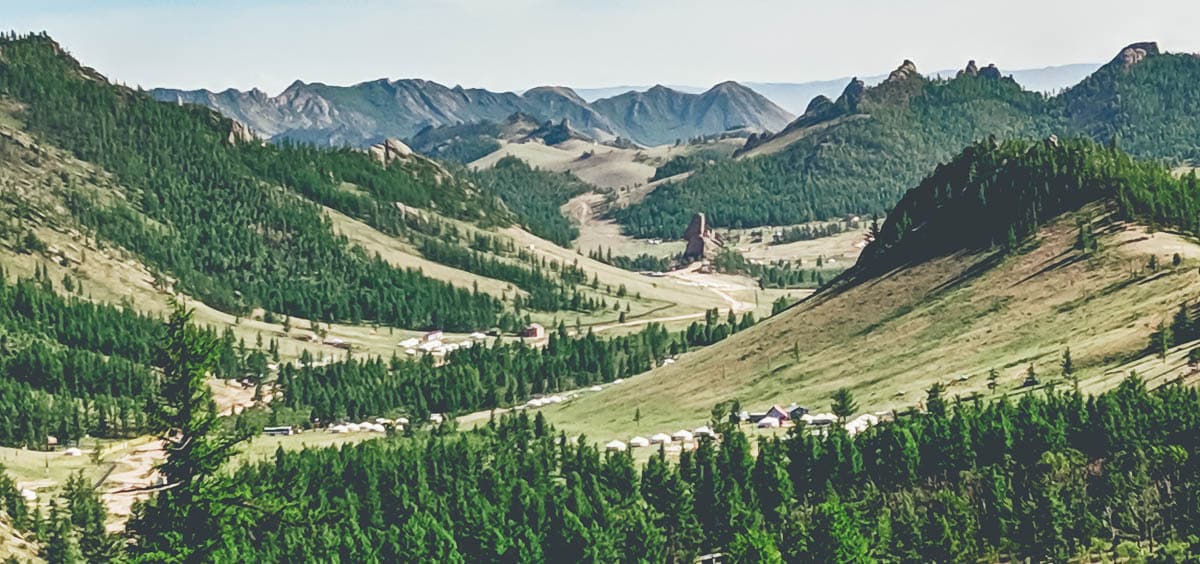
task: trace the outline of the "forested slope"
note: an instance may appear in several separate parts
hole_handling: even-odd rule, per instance
[[[316,205],[298,195],[383,223],[403,221],[393,202],[436,209],[439,213],[474,220],[507,221],[494,197],[479,194],[466,184],[440,175],[435,166],[379,166],[367,154],[349,151],[323,151],[293,146],[269,147],[237,142],[232,123],[205,109],[158,103],[140,93],[113,86],[71,59],[48,36],[6,37],[0,44],[0,93],[22,103],[21,117],[33,133],[113,173],[127,193],[125,201],[103,203],[79,199],[69,202],[71,212],[98,236],[137,253],[145,263],[177,278],[177,288],[221,309],[240,314],[258,306],[277,313],[322,320],[370,320],[399,326],[471,329],[492,325],[503,307],[497,300],[396,268],[352,248],[334,233]],[[349,182],[367,194],[341,190]]]
[[[949,80],[930,80],[920,76],[913,67],[903,67],[879,85],[865,90],[861,83],[852,83],[837,101],[816,99],[800,122],[789,127],[817,127],[830,120],[861,115],[866,118],[848,120],[803,138],[773,155],[717,163],[704,167],[681,182],[665,184],[649,194],[643,202],[614,212],[629,234],[646,237],[678,237],[693,212],[704,211],[714,226],[737,227],[790,224],[826,219],[845,213],[883,212],[907,186],[914,184],[932,166],[977,139],[990,135],[1009,137],[1045,136],[1049,132],[1043,95],[1023,91],[1012,79],[964,76]]]
[[[1160,53],[1154,43],[1133,44],[1078,85],[1052,98],[1025,91],[995,68],[967,69],[951,80],[930,80],[917,75],[915,66],[906,62],[880,85],[868,88],[853,81],[837,101],[817,97],[805,113],[775,138],[796,140],[776,152],[703,167],[685,180],[657,188],[644,201],[614,213],[629,233],[639,236],[678,237],[693,212],[704,211],[715,226],[736,227],[789,224],[830,218],[843,214],[884,213],[936,163],[944,161],[970,143],[991,137],[1003,140],[1056,134],[1061,137],[1084,136],[1118,145],[1134,155],[1177,163],[1195,160],[1200,141],[1200,101],[1193,87],[1200,79],[1200,58],[1193,55]],[[748,156],[755,146],[769,144],[774,138],[763,138],[747,144]]]

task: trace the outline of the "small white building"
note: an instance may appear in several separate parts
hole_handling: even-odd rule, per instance
[[[716,434],[710,427],[706,426],[700,426],[692,431],[693,435],[697,437],[706,436],[711,438],[715,438]]]
[[[641,448],[650,446],[650,441],[644,437],[639,436],[635,436],[629,440],[629,446],[633,448]]]
[[[672,441],[672,437],[664,433],[658,433],[651,436],[650,439],[651,444],[670,444]]]
[[[64,455],[73,457],[77,457],[82,455],[81,449],[75,447],[71,447],[64,450]]]
[[[684,430],[679,430],[672,434],[672,440],[684,442],[693,440],[694,436],[690,431]]]
[[[407,349],[416,347],[420,344],[420,340],[416,338],[411,338],[398,342],[398,347]]]
[[[767,416],[760,419],[757,423],[757,428],[780,428],[780,420],[774,417]]]
[[[436,341],[441,341],[444,337],[444,332],[440,330],[434,330],[426,333],[423,337],[423,341],[427,342]]]
[[[628,446],[623,442],[618,440],[609,441],[605,446],[606,451],[611,452],[622,452],[626,450]]]
[[[443,349],[443,343],[439,340],[433,340],[421,343],[418,347],[419,350],[423,352],[431,352]]]

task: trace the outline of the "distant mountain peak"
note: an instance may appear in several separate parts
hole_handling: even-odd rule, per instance
[[[1157,42],[1139,42],[1128,45],[1119,52],[1119,54],[1108,64],[1113,65],[1119,65],[1123,68],[1127,69],[1149,57],[1161,54]]]
[[[587,102],[572,89],[565,86],[540,86],[529,89],[521,95],[526,98],[542,96],[554,96],[564,98],[580,105],[587,105]]]
[[[750,90],[749,88],[733,80],[727,80],[714,85],[709,91],[741,90]]]

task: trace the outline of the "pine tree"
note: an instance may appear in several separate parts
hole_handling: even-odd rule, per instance
[[[136,561],[181,561],[204,560],[206,554],[217,547],[222,532],[216,526],[221,516],[237,511],[244,502],[238,493],[224,488],[214,476],[236,452],[235,447],[249,436],[226,431],[220,424],[206,379],[215,362],[216,341],[211,335],[200,331],[191,324],[192,312],[177,304],[167,325],[167,337],[162,349],[163,380],[153,416],[166,452],[165,460],[156,467],[165,482],[155,497],[135,514],[127,527],[135,541],[131,551]]]
[[[853,394],[848,388],[842,388],[835,391],[832,400],[832,410],[833,414],[843,421],[857,412],[858,406],[854,399]]]
[[[49,530],[49,536],[41,555],[51,564],[81,564],[86,562],[69,519],[62,515],[56,501],[52,501],[51,506],[48,526]]]

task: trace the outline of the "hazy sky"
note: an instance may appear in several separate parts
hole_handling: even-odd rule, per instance
[[[657,83],[707,86],[723,80],[792,82],[882,73],[909,57],[924,71],[960,67],[970,58],[1012,69],[1082,62],[1106,62],[1127,43],[1154,39],[1167,51],[1200,51],[1200,1],[1160,0],[1145,4],[1123,0],[819,0],[504,0],[346,1],[0,0],[0,28],[49,32],[80,59],[113,79],[130,85],[220,89],[259,87],[274,95],[296,78],[342,85],[379,78],[425,78],[448,84],[514,90],[545,84],[585,87]]]

